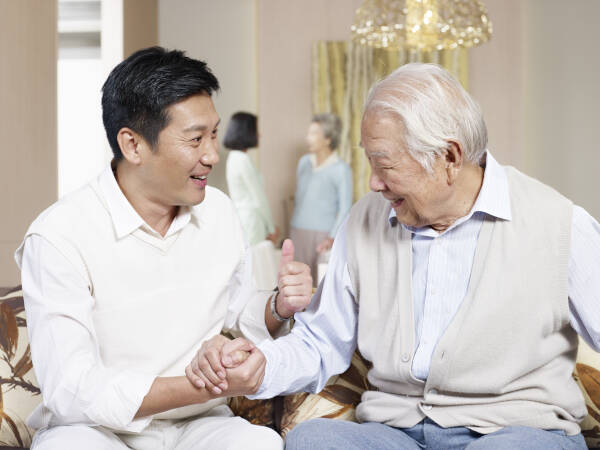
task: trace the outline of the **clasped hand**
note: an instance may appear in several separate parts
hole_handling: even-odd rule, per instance
[[[249,395],[257,392],[263,380],[266,361],[263,353],[249,341],[243,338],[231,340],[221,335],[217,335],[209,340],[204,342],[191,363],[186,367],[185,372],[188,379],[198,388],[205,388],[217,396],[228,396]]]
[[[266,363],[265,355],[248,340],[241,338],[231,340],[221,335],[216,335],[208,341],[204,342],[192,361],[186,368],[186,375],[191,382],[199,388],[205,388],[217,396],[228,396],[247,395],[256,393],[263,380]],[[281,317],[290,318],[294,313],[304,310],[310,303],[312,291],[312,278],[310,274],[310,269],[307,265],[294,260],[294,245],[290,239],[285,239],[282,248],[282,253],[278,275],[278,292],[275,299],[276,311]]]

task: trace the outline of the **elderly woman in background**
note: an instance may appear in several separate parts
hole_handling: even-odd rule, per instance
[[[270,289],[277,284],[277,273],[278,263],[274,246],[277,242],[279,232],[273,221],[271,211],[265,194],[262,176],[248,155],[246,150],[258,146],[257,118],[254,114],[243,112],[236,112],[231,118],[227,128],[224,140],[224,146],[230,150],[226,168],[226,177],[230,196],[235,206],[252,252],[254,280],[260,289]]]
[[[299,160],[297,171],[297,184],[294,213],[291,222],[291,238],[295,243],[297,260],[305,263],[310,266],[313,279],[317,283],[317,267],[320,253],[330,249],[337,230],[349,211],[352,204],[352,176],[350,166],[340,159],[335,151],[339,144],[341,129],[341,121],[336,115],[327,113],[314,116],[307,132],[308,153]]]

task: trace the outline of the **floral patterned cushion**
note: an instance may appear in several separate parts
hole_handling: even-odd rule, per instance
[[[362,392],[370,387],[366,377],[370,364],[357,351],[353,357],[351,365],[346,372],[329,380],[327,386],[318,394],[303,393],[267,400],[249,400],[244,397],[235,397],[230,400],[230,406],[235,414],[245,418],[254,424],[268,426],[275,429],[284,436],[297,425],[306,420],[320,417],[355,421],[354,411],[360,400]]]
[[[367,372],[372,365],[359,354],[358,350],[354,355],[350,366],[346,372],[331,379],[322,391],[317,394],[310,394],[304,393],[286,397],[284,402],[280,427],[280,432],[283,437],[301,422],[314,418],[326,418],[342,420],[356,421],[355,414],[355,409],[360,401],[362,392],[369,389],[370,385],[367,379]]]
[[[30,446],[33,431],[25,425],[25,420],[32,411],[41,401],[40,391],[35,378],[32,367],[21,286],[11,288],[0,288],[0,441],[0,445],[26,447]]]
[[[580,425],[587,444],[589,448],[600,447],[600,354],[591,349],[585,341],[580,338],[576,367],[574,377],[582,390],[586,403],[588,414],[584,420]]]

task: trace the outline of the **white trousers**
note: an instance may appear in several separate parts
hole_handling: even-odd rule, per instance
[[[34,437],[31,450],[125,450],[129,449],[142,450],[176,450],[219,449],[280,450],[284,448],[282,438],[270,428],[253,425],[239,417],[234,417],[227,406],[223,405],[215,408],[206,415],[189,419],[173,420],[153,420],[148,427],[138,434],[117,434],[105,428],[80,425],[58,426],[38,431]]]

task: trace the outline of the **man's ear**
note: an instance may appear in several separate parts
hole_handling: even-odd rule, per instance
[[[464,155],[461,147],[459,143],[454,141],[449,141],[448,146],[444,154],[446,171],[449,185],[454,183],[459,173],[462,168],[464,161]]]
[[[139,165],[142,161],[142,154],[147,145],[144,139],[137,133],[129,128],[125,127],[120,129],[117,135],[117,141],[124,158],[132,164]]]

